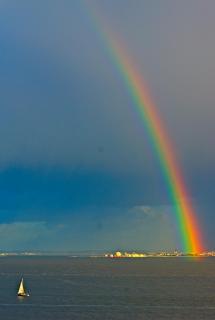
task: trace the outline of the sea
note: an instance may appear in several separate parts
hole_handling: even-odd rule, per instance
[[[37,320],[58,320],[104,320],[109,319],[113,320],[164,319],[205,319],[215,319],[215,258],[154,258],[132,259],[88,258],[64,256],[32,256],[18,257],[0,257],[0,320],[20,319]],[[30,294],[30,298],[19,298],[16,293],[22,276],[27,290]]]

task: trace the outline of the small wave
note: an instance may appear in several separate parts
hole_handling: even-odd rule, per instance
[[[46,304],[18,303],[0,303],[0,307],[23,307],[44,308],[108,308],[112,309],[114,308],[127,309],[125,310],[132,309],[188,309],[209,310],[214,310],[215,306],[187,306],[167,305],[162,306],[156,305],[146,305],[140,306],[130,305],[119,305],[121,304],[115,305],[95,304],[84,304],[86,305],[80,304]]]

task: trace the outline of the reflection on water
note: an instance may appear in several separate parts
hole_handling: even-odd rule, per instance
[[[0,299],[0,309],[1,319],[23,319],[36,320],[75,319],[79,320],[94,319],[114,319],[118,320],[147,319],[215,319],[215,258],[203,259],[163,258],[131,260],[127,259],[78,258],[56,257],[2,257],[0,261],[1,290]],[[23,275],[26,287],[32,293],[29,298],[17,297],[17,288]]]

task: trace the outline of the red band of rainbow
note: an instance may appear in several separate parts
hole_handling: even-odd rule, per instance
[[[203,251],[203,244],[196,214],[192,206],[186,185],[181,171],[175,155],[174,149],[170,140],[169,136],[166,131],[165,126],[142,77],[135,66],[132,60],[128,55],[125,49],[111,32],[105,28],[98,14],[96,14],[90,10],[92,14],[94,23],[97,23],[97,28],[113,62],[121,75],[133,102],[132,106],[133,106],[138,114],[141,122],[148,134],[153,144],[154,149],[158,158],[167,183],[167,188],[173,203],[183,251],[189,253],[199,253]]]

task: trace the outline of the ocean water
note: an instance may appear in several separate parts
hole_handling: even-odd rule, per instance
[[[215,258],[200,259],[170,258],[122,259],[88,258],[53,257],[0,257],[0,319],[5,320],[14,319],[43,320],[65,320],[69,319],[86,320],[91,319],[95,320],[112,319],[116,320],[161,319],[215,319]],[[17,298],[16,293],[19,281],[22,276],[31,295],[29,298]]]

